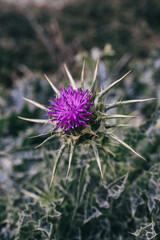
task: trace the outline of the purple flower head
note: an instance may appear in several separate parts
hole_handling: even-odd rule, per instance
[[[51,105],[52,105],[49,109],[47,116],[51,117],[51,121],[55,121],[56,123],[57,129],[65,127],[64,130],[65,131],[69,130],[70,128],[74,128],[78,126],[83,125],[85,128],[87,125],[86,121],[90,120],[86,117],[93,113],[87,109],[93,104],[95,104],[90,102],[91,95],[88,90],[87,90],[83,92],[80,88],[76,90],[72,90],[74,89],[69,85],[67,90],[62,88],[60,91],[60,96],[58,97],[54,97],[52,101],[50,101]]]

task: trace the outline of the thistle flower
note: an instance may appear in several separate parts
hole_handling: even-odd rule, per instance
[[[40,123],[47,123],[53,125],[53,129],[42,135],[48,134],[52,134],[47,138],[40,144],[36,147],[39,147],[49,140],[57,137],[62,139],[63,143],[60,148],[54,163],[52,175],[50,183],[50,187],[51,187],[54,177],[57,165],[67,145],[70,145],[70,150],[68,167],[67,176],[68,176],[70,169],[73,156],[75,148],[78,144],[88,143],[92,146],[93,150],[102,178],[103,178],[103,173],[100,160],[97,144],[98,134],[109,137],[125,147],[141,158],[144,159],[141,155],[134,150],[126,143],[113,134],[109,129],[120,127],[123,125],[114,124],[110,124],[109,119],[126,118],[133,117],[135,116],[121,115],[117,114],[115,115],[111,115],[106,112],[110,109],[133,103],[142,102],[153,100],[153,98],[147,99],[136,100],[122,101],[117,101],[109,105],[105,105],[101,100],[103,96],[107,93],[130,73],[130,71],[122,77],[104,89],[99,92],[95,91],[95,87],[96,79],[98,68],[98,60],[96,66],[94,73],[90,89],[84,90],[84,72],[85,62],[84,62],[81,75],[81,88],[77,89],[74,81],[66,65],[64,65],[67,74],[70,82],[70,84],[67,89],[62,88],[59,92],[57,89],[45,74],[45,77],[52,88],[56,95],[50,102],[51,106],[44,106],[32,100],[25,98],[23,99],[33,104],[37,107],[43,109],[48,117],[48,119],[31,119],[22,117],[18,117],[23,120]]]
[[[86,122],[90,119],[86,118],[93,112],[89,111],[89,107],[94,104],[90,102],[91,95],[88,90],[87,90],[83,92],[80,88],[76,90],[73,90],[72,86],[68,85],[68,90],[62,88],[60,91],[60,96],[58,97],[54,97],[53,101],[50,101],[51,105],[52,105],[49,109],[47,116],[51,117],[51,121],[55,121],[56,123],[56,129],[60,128],[64,128],[64,132],[71,129],[72,128],[78,127],[81,125],[85,126],[84,127],[88,126]]]

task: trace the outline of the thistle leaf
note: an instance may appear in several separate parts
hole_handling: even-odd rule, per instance
[[[54,128],[49,131],[38,135],[32,136],[31,135],[30,139],[39,137],[50,134],[50,133],[54,133],[53,132],[56,128],[57,127]]]
[[[137,190],[138,189],[136,185],[137,184],[133,184],[131,190],[130,196],[131,208],[132,218],[136,217],[135,216],[136,211],[138,207],[139,206],[145,203],[141,195]]]
[[[85,64],[85,60],[84,60],[81,74],[81,88],[83,91],[84,87],[84,74]]]
[[[90,92],[92,92],[94,88],[96,80],[98,69],[99,62],[99,58],[98,58],[95,69],[92,81],[91,86]]]
[[[19,119],[31,122],[40,123],[44,123],[42,124],[47,123],[50,121],[47,119],[34,119],[26,118],[19,116],[18,117]]]
[[[112,134],[110,134],[110,137],[117,141],[122,145],[127,148],[139,157],[143,159],[144,160],[145,160],[144,157],[143,157],[134,150],[126,143],[122,140],[120,139],[116,136]]]
[[[89,222],[90,220],[95,219],[102,215],[102,214],[94,205],[93,207],[92,201],[92,197],[88,195],[87,197],[85,209],[85,218],[83,224],[85,224]]]
[[[94,153],[98,166],[101,174],[102,179],[103,178],[102,167],[101,169],[101,164],[99,156],[98,149],[95,143],[95,142],[92,141],[91,143]]]
[[[154,229],[154,224],[152,223],[149,224],[144,227],[141,227],[140,229],[133,233],[130,233],[135,236],[140,240],[145,240],[143,239],[148,240],[150,240],[156,237],[157,235]]]
[[[102,116],[101,119],[108,119],[121,118],[132,118],[137,116],[125,115],[118,115],[120,114],[113,115],[105,114],[100,115]]]
[[[66,146],[66,144],[63,144],[60,149],[56,158],[53,169],[52,174],[52,175],[49,187],[51,188],[52,183],[55,175],[55,173],[57,166],[58,163],[60,158],[61,157]]]
[[[129,71],[122,77],[111,84],[106,88],[103,90],[98,94],[99,96],[98,95],[98,99],[99,101],[101,97],[105,94],[111,89],[115,86],[128,75],[131,71],[132,70]]]
[[[106,130],[107,129],[111,128],[124,127],[133,127],[133,126],[126,124],[113,124],[111,125],[105,125]]]
[[[97,207],[91,206],[90,205],[86,208],[85,215],[85,219],[83,223],[85,224],[89,222],[91,220],[97,218],[103,214],[96,208]]]
[[[143,102],[155,100],[157,98],[148,98],[150,99],[145,99],[133,100],[123,101],[117,102],[108,106],[105,107],[105,110],[108,110],[112,108],[119,107],[120,106],[129,104],[134,103]]]
[[[64,66],[64,67],[68,77],[70,81],[71,85],[72,86],[75,91],[76,89],[76,87],[75,82],[70,73],[65,63]]]
[[[37,230],[40,231],[44,231],[47,235],[49,239],[51,237],[52,229],[52,224],[48,222],[48,215],[47,217],[45,216],[43,217],[39,220],[39,222]]]
[[[31,103],[37,107],[42,109],[46,111],[48,111],[48,109],[39,103],[24,97],[23,98],[23,99],[29,102],[30,103]]]
[[[52,88],[55,93],[59,96],[60,94],[58,90],[53,84],[47,76],[47,75],[44,74],[44,76]]]
[[[113,182],[107,187],[108,193],[108,197],[111,197],[115,199],[119,198],[120,195],[123,191],[128,177],[128,173],[123,176],[117,179]]]

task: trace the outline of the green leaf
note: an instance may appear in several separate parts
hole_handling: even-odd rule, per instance
[[[85,215],[84,224],[88,223],[90,221],[95,218],[97,218],[103,214],[94,206],[92,206],[92,200],[90,196],[87,200],[87,202],[85,210]]]
[[[128,177],[128,173],[123,176],[119,178],[110,184],[109,185],[107,188],[108,190],[108,197],[111,197],[115,199],[119,198],[120,195],[123,191],[125,187],[126,182]]]
[[[100,186],[98,189],[98,191],[96,195],[96,201],[98,204],[100,208],[104,208],[108,209],[110,206],[108,200],[108,192],[107,187],[103,186]]]
[[[148,200],[148,208],[150,212],[150,213],[157,214],[159,210],[159,208],[156,203],[154,199],[150,198]]]
[[[157,235],[154,229],[154,224],[152,223],[149,224],[144,227],[141,227],[140,229],[133,233],[131,234],[135,236],[136,236],[138,240],[148,240],[152,239],[157,236]]]
[[[140,192],[137,192],[137,188],[135,184],[132,185],[132,186],[130,198],[131,204],[131,209],[132,217],[134,217],[136,212],[137,207],[145,203],[142,198],[140,194]]]
[[[39,220],[39,224],[37,230],[44,231],[47,235],[49,238],[51,236],[52,226],[52,224],[48,222],[47,217],[43,217]]]

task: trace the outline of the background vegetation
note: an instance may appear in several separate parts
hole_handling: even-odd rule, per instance
[[[139,239],[159,239],[160,225],[160,167],[159,163],[160,149],[160,110],[159,106],[160,90],[160,34],[159,30],[160,4],[158,0],[129,1],[115,0],[86,0],[68,1],[37,1],[30,3],[0,1],[0,239],[4,240],[15,239],[84,239],[124,240]],[[95,64],[95,59],[100,56],[98,80],[99,88],[104,87],[132,68],[132,73],[115,89],[110,94],[104,101],[109,102],[119,99],[139,99],[153,97],[158,99],[151,103],[135,104],[118,110],[119,114],[133,113],[139,115],[136,120],[128,122],[131,127],[123,128],[118,133],[128,144],[145,157],[146,161],[139,159],[121,146],[115,145],[106,138],[101,140],[99,148],[105,178],[102,180],[91,149],[87,146],[78,149],[74,156],[73,163],[68,180],[65,179],[68,162],[68,150],[65,151],[59,165],[53,187],[49,189],[52,167],[61,142],[55,141],[49,142],[42,147],[35,150],[34,147],[44,140],[43,136],[39,138],[29,138],[48,130],[47,126],[40,126],[36,124],[25,122],[17,118],[18,115],[33,118],[43,117],[44,113],[22,100],[23,96],[48,105],[48,100],[53,97],[52,92],[43,76],[44,73],[48,74],[58,88],[68,85],[62,64],[66,61],[78,85],[83,59],[86,59],[85,83],[87,87],[90,82]],[[106,147],[106,151],[101,150],[101,144]]]

